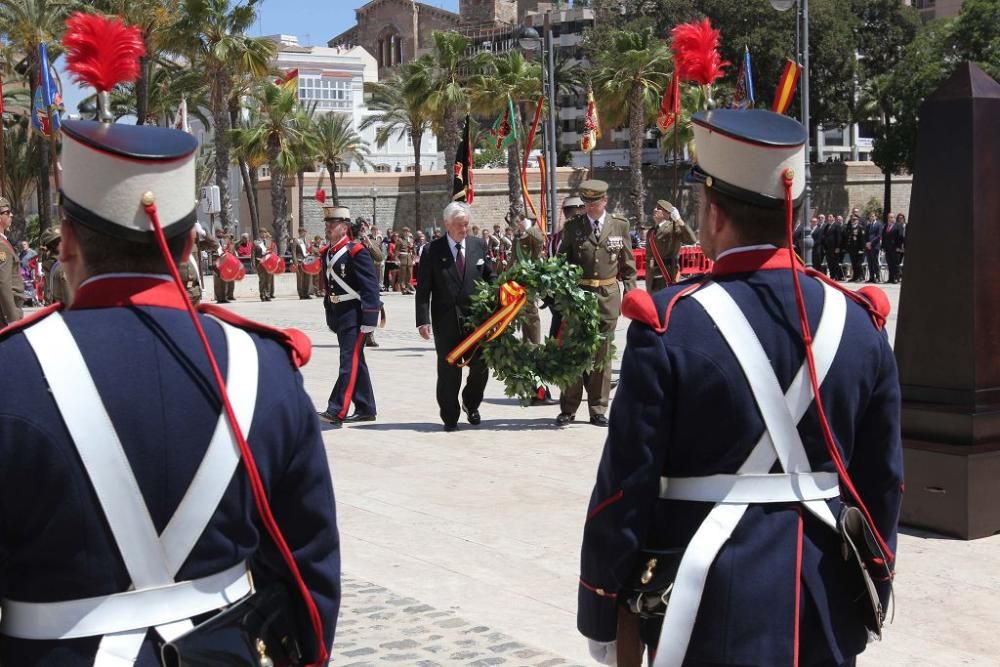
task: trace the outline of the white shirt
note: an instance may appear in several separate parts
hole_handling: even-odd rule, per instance
[[[465,238],[460,242],[453,240],[450,234],[445,236],[448,240],[449,248],[453,257],[453,259],[457,260],[457,254],[456,245],[460,245],[462,250],[463,255],[463,259],[467,257]]]

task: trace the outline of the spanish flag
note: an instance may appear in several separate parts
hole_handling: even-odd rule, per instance
[[[275,80],[275,84],[280,87],[294,91],[297,99],[298,98],[299,76],[299,69],[295,68],[286,72],[284,75]]]
[[[790,59],[787,59],[775,94],[772,110],[777,113],[782,114],[786,113],[791,104],[796,88],[801,68],[798,64]]]
[[[587,107],[584,123],[583,133],[581,137],[581,150],[585,153],[589,153],[595,148],[597,141],[601,136],[599,120],[597,109],[592,90],[588,90]]]

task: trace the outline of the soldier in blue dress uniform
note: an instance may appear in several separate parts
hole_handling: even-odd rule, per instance
[[[881,606],[888,597],[902,489],[900,394],[895,361],[883,327],[888,303],[877,289],[862,296],[846,293],[790,255],[788,218],[804,192],[804,128],[793,119],[761,110],[713,110],[693,117],[698,163],[693,169],[702,247],[715,264],[710,277],[678,283],[653,295],[633,289],[626,297],[623,312],[632,319],[607,437],[584,529],[577,620],[596,660],[612,664],[620,649],[616,624],[623,604],[646,604],[631,592],[661,570],[671,585],[665,614],[642,619],[640,635],[656,666],[734,665],[763,667],[852,665],[870,637],[863,606],[864,586],[839,533],[844,507],[864,508],[880,552],[883,576],[873,575]],[[814,400],[799,305],[815,337],[808,349],[814,361],[822,413]],[[792,273],[799,275],[801,302]]]
[[[326,410],[319,413],[320,420],[337,425],[345,423],[375,421],[377,412],[374,392],[364,353],[366,337],[377,327],[381,307],[378,282],[374,263],[365,245],[351,239],[351,213],[347,207],[326,207],[324,213],[328,246],[322,252],[322,274],[325,288],[324,305],[327,324],[337,335],[340,352],[340,364],[338,378],[329,398]],[[347,414],[353,401],[355,413]]]
[[[154,240],[153,216],[158,216],[173,262],[186,261],[193,244],[196,139],[172,129],[64,120],[61,243],[60,259],[74,296],[72,307],[53,305],[0,333],[0,358],[6,395],[19,397],[4,404],[0,424],[0,664],[14,666],[160,665],[159,645],[176,638],[257,587],[293,578],[258,516],[244,467],[222,411],[220,394],[182,292],[167,274],[170,269]],[[340,559],[333,490],[318,421],[297,368],[309,358],[310,344],[303,334],[244,321],[225,310],[203,305],[199,318],[227,386],[236,417],[249,442],[271,508],[317,609],[326,651],[332,644],[340,597]],[[307,639],[301,647],[310,661],[320,649]]]

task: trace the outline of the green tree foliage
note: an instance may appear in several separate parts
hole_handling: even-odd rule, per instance
[[[947,46],[958,60],[969,60],[975,62],[988,74],[996,80],[1000,80],[1000,17],[1000,0],[965,0],[958,17],[952,27]]]
[[[315,121],[312,128],[316,150],[315,159],[325,167],[330,177],[332,189],[332,197],[334,205],[339,205],[339,197],[336,180],[337,171],[353,164],[366,171],[371,164],[368,144],[352,127],[352,118],[348,114],[332,112],[319,116]]]

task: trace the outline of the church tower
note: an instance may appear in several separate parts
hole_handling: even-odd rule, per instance
[[[459,11],[463,23],[467,25],[488,25],[493,26],[503,24],[515,24],[517,20],[517,0],[460,0]]]

